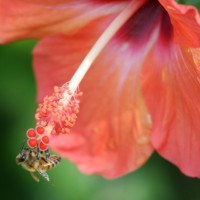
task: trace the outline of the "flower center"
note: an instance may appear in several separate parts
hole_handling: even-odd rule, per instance
[[[122,42],[127,42],[132,45],[132,48],[139,48],[142,46],[146,46],[146,44],[149,39],[157,27],[159,27],[160,34],[164,46],[168,44],[173,38],[173,29],[169,16],[167,12],[157,0],[149,0],[139,8],[127,21],[123,26],[117,33],[115,37]]]

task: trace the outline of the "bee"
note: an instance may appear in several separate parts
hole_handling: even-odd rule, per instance
[[[47,156],[46,157],[41,154],[38,154],[38,151],[33,149],[28,148],[30,147],[26,147],[21,150],[21,152],[17,155],[16,160],[17,164],[22,166],[25,170],[29,171],[31,175],[35,181],[39,182],[39,179],[37,175],[35,174],[37,173],[41,176],[47,181],[49,182],[50,180],[48,175],[46,172],[51,169],[57,166],[61,161],[61,157],[54,155],[50,155],[50,154]]]

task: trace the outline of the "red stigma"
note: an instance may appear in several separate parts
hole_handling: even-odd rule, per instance
[[[43,127],[39,126],[35,128],[37,129],[36,130],[38,134],[43,134],[45,130]]]
[[[43,103],[39,104],[39,108],[37,109],[35,117],[37,121],[37,124],[41,126],[45,126],[49,125],[52,127],[51,134],[68,133],[69,133],[71,128],[73,127],[75,123],[77,118],[77,114],[79,111],[79,102],[78,97],[82,95],[82,93],[80,92],[75,92],[73,95],[68,86],[70,85],[66,84],[61,87],[54,87],[54,91],[52,95],[50,96],[45,97]]]
[[[43,136],[41,140],[44,144],[48,145],[49,143],[49,137],[47,136]]]
[[[26,134],[27,134],[28,139],[27,143],[30,148],[34,148],[38,147],[40,151],[44,151],[48,149],[49,140],[49,136],[46,135],[44,127],[40,126],[37,126],[36,129],[36,131],[32,128],[28,130]],[[43,135],[41,139],[41,135],[43,134],[44,134],[44,137]]]
[[[28,131],[26,133],[28,138],[32,138],[36,137],[36,133],[34,129],[28,129]]]
[[[46,151],[48,148],[48,146],[41,141],[39,144],[39,149],[42,151]]]
[[[37,139],[29,139],[28,142],[27,142],[29,147],[31,148],[35,148],[36,147],[38,142]]]

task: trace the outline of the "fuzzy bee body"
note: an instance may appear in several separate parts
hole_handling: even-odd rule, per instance
[[[41,154],[38,159],[38,152],[35,150],[30,150],[29,148],[25,148],[17,155],[16,160],[17,164],[21,165],[24,169],[30,172],[35,181],[39,182],[39,178],[36,176],[35,172],[39,173],[46,181],[49,181],[49,177],[47,173],[46,172],[51,169],[57,166],[61,161],[61,157],[54,155],[51,156],[47,159]]]

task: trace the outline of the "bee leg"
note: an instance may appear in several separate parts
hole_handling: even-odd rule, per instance
[[[43,152],[38,149],[40,148],[37,148],[37,159],[39,160],[41,156],[42,153]]]
[[[39,182],[40,181],[38,177],[36,176],[37,175],[32,172],[30,172],[31,175],[33,179],[37,182]]]
[[[38,161],[39,160],[41,156],[41,155],[43,152],[42,151],[38,151],[37,156]]]
[[[50,153],[48,149],[45,151],[46,156],[46,160],[48,160],[50,157]]]

